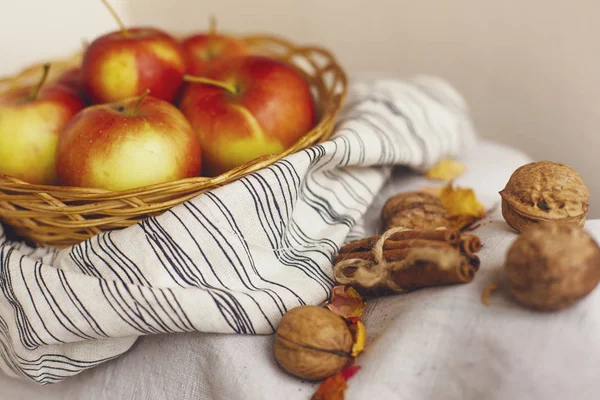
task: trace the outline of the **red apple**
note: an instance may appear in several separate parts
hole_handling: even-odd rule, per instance
[[[165,101],[148,96],[146,91],[141,97],[126,99],[119,102],[88,107],[77,114],[63,130],[59,138],[56,157],[57,161],[56,167],[60,183],[70,186],[101,188],[118,191],[191,177],[198,176],[201,168],[201,152],[198,139],[187,120],[176,107]]]
[[[63,85],[73,90],[85,103],[86,99],[85,92],[83,86],[81,75],[81,67],[72,67],[64,71],[56,78],[54,82],[58,85]]]
[[[80,67],[72,67],[64,71],[56,78],[54,82],[58,84],[64,85],[68,87],[77,92],[82,89],[81,75],[81,71]]]
[[[211,64],[220,59],[239,55],[247,53],[249,50],[245,42],[235,37],[216,33],[216,24],[213,19],[211,22],[211,29],[209,33],[198,34],[187,37],[182,43],[182,47],[187,66],[187,73],[192,75],[201,76]]]
[[[181,98],[180,108],[189,121],[200,139],[204,161],[204,174],[213,175],[224,172],[265,154],[279,154],[292,145],[312,128],[315,117],[314,104],[309,85],[300,73],[288,64],[268,57],[252,55],[245,55],[224,60],[208,69],[204,78],[194,78],[198,83],[189,83]]]
[[[50,66],[45,64],[43,77],[37,85],[32,87],[23,87],[12,89],[0,95],[0,173],[9,175],[33,184],[52,184],[56,182],[55,154],[59,133],[71,118],[85,106],[74,91],[63,85],[50,84],[44,85]]]
[[[171,36],[157,29],[149,28],[138,28],[126,29],[109,5],[105,2],[121,26],[121,30],[102,36],[91,43],[84,54],[82,65],[82,77],[85,90],[87,95],[92,102],[97,103],[114,102],[139,95],[147,89],[151,91],[153,97],[169,101],[173,101],[182,83],[182,78],[185,71],[185,63],[181,47]]]

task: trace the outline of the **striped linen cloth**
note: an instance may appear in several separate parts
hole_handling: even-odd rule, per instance
[[[160,216],[149,218],[124,230],[107,232],[67,249],[31,248],[22,243],[8,241],[0,225],[0,369],[10,376],[29,379],[41,384],[54,383],[123,354],[131,347],[140,335],[193,331],[251,334],[271,334],[286,311],[298,305],[319,303],[326,299],[334,282],[332,278],[332,258],[344,242],[361,236],[362,216],[389,177],[392,165],[403,165],[423,171],[445,156],[455,156],[472,147],[476,139],[464,101],[454,89],[435,77],[418,77],[408,81],[390,80],[359,81],[351,85],[348,101],[331,140],[289,156],[269,167],[177,206]]]

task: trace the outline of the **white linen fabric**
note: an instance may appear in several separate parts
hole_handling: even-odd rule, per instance
[[[406,294],[369,300],[364,317],[368,336],[367,349],[356,360],[362,369],[349,382],[346,399],[411,400],[504,400],[561,399],[596,400],[600,391],[600,380],[596,378],[600,365],[600,288],[572,308],[554,313],[531,312],[516,305],[502,288],[490,297],[490,307],[485,307],[479,298],[489,283],[502,283],[504,254],[517,235],[507,227],[497,210],[474,232],[482,238],[481,267],[472,283],[462,285],[425,289]],[[193,332],[189,333],[144,336],[123,356],[54,385],[42,386],[0,375],[0,400],[160,400],[167,399],[190,400],[260,400],[271,399],[308,400],[318,385],[286,375],[277,365],[273,356],[273,335],[236,335]],[[517,151],[488,142],[480,142],[476,148],[462,159],[468,171],[455,182],[458,186],[472,187],[488,207],[496,205],[500,198],[498,194],[514,169],[531,160]],[[395,193],[415,189],[431,183],[405,169],[398,169],[365,214],[363,225],[367,234],[376,233],[380,209],[386,198]],[[585,228],[600,240],[600,221],[588,221]]]
[[[460,96],[442,80],[429,77],[420,77],[409,81],[387,80],[352,84],[348,103],[332,140],[292,155],[269,167],[226,186],[197,197],[157,217],[148,218],[132,227],[99,235],[71,248],[62,250],[34,248],[10,241],[0,232],[0,368],[9,376],[29,379],[41,384],[53,383],[114,358],[128,350],[139,336],[191,331],[248,334],[268,334],[273,332],[283,314],[294,306],[319,303],[327,297],[333,284],[331,262],[340,245],[353,235],[362,235],[361,224],[357,224],[390,175],[391,165],[403,165],[419,170],[429,167],[444,156],[454,156],[472,147],[475,137],[465,104]]]

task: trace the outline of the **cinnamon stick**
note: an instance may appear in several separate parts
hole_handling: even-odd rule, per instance
[[[474,277],[475,271],[466,259],[462,258],[453,268],[447,269],[441,269],[437,263],[430,261],[416,262],[409,268],[397,270],[392,272],[391,276],[395,284],[407,290],[413,290],[421,288],[464,283],[469,283]]]
[[[360,259],[374,262],[375,258],[372,251],[362,251],[360,252],[344,253],[340,253],[335,259],[335,263],[346,260],[353,259]],[[385,261],[399,261],[403,260],[411,249],[407,248],[406,249],[388,250],[383,252]]]
[[[410,249],[423,247],[428,248],[453,249],[452,245],[447,242],[422,239],[409,239],[400,241],[390,240],[386,241],[383,246],[383,258],[387,261],[400,261],[405,258]],[[357,244],[352,246],[353,243],[350,244],[341,249],[339,254],[335,257],[335,263],[344,260],[355,258],[371,261],[375,261],[372,248]]]
[[[387,250],[402,249],[418,247],[427,247],[446,248],[450,248],[454,247],[451,244],[444,241],[440,241],[424,239],[409,239],[407,240],[387,240],[383,246],[383,250]]]
[[[474,255],[465,255],[465,256],[467,259],[472,268],[476,271],[479,269],[481,262],[478,256]]]
[[[447,242],[451,244],[458,244],[460,241],[460,234],[458,231],[450,229],[436,229],[434,230],[409,230],[395,233],[389,238],[392,240],[422,239],[432,240],[443,241]]]
[[[386,240],[383,245],[383,250],[402,249],[412,247],[448,247],[450,244],[443,241],[424,239],[406,239],[404,240]],[[342,247],[339,252],[340,254],[367,251],[371,251],[378,239],[374,237],[352,242]]]
[[[347,244],[340,248],[339,253],[347,253],[365,251],[371,251],[378,239],[379,241],[380,236],[372,236],[374,237],[363,238],[365,239],[356,240]]]
[[[460,241],[460,248],[466,255],[471,256],[475,253],[481,250],[482,244],[480,238],[472,234],[462,234]]]
[[[409,230],[395,233],[385,242],[398,242],[418,239],[430,241],[439,241],[457,245],[460,243],[460,235],[458,231],[445,229],[441,230]],[[378,235],[354,241],[345,245],[338,251],[341,253],[347,253],[361,251],[367,251],[372,250],[374,246],[380,238],[381,236]]]

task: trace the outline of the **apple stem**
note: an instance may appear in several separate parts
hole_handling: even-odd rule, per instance
[[[125,37],[129,36],[129,32],[125,26],[122,20],[119,16],[115,10],[107,0],[101,0],[116,21],[120,28],[122,35]]]
[[[49,72],[51,63],[47,63],[43,65],[43,71],[41,79],[39,80],[37,84],[33,87],[29,96],[29,100],[32,101],[36,100],[42,87],[47,79]]]
[[[224,89],[232,94],[237,94],[237,90],[235,86],[222,81],[214,80],[209,78],[192,76],[190,75],[185,75],[183,78],[184,81],[195,83],[201,83],[210,85],[218,87]]]
[[[149,88],[148,90],[147,88],[139,97],[131,113],[130,112],[130,116],[135,116],[141,103],[144,99],[150,92]]]
[[[214,36],[216,34],[217,30],[217,21],[215,16],[213,15],[210,16],[209,28],[209,32],[210,36]]]

